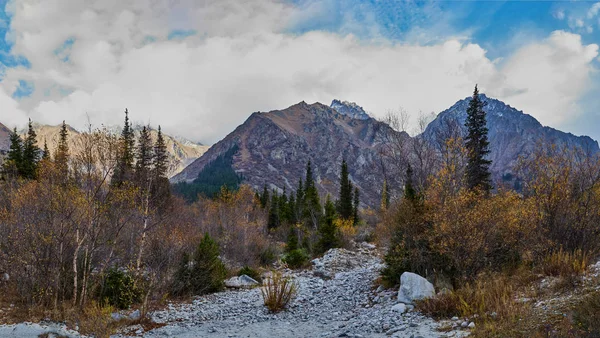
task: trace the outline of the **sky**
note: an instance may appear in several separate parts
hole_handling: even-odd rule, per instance
[[[133,122],[161,126],[166,132],[207,144],[215,143],[244,121],[252,112],[283,109],[301,101],[329,104],[334,98],[356,102],[374,117],[381,117],[391,111],[406,110],[416,123],[418,114],[438,113],[471,94],[476,82],[481,91],[533,116],[543,124],[565,131],[600,139],[599,51],[600,35],[600,2],[467,1],[303,0],[0,0],[0,122],[10,127],[23,127],[29,118],[38,123],[59,124],[64,120],[74,127],[122,124],[126,107]]]

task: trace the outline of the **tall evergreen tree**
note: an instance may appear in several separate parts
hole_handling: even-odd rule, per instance
[[[171,205],[171,196],[172,198],[171,186],[168,177],[168,167],[169,161],[166,143],[160,126],[158,126],[157,138],[153,147],[152,166],[153,185],[152,186],[152,202],[154,207],[158,206],[161,212]]]
[[[384,179],[382,189],[381,195],[380,210],[384,211],[388,209],[390,200],[387,183],[387,180]]]
[[[338,204],[338,213],[342,219],[351,219],[353,216],[353,207],[352,184],[349,179],[349,175],[347,163],[344,159],[341,166],[340,189]]]
[[[150,176],[153,159],[153,150],[149,131],[147,127],[143,126],[142,131],[141,129],[135,156],[135,181],[140,188],[147,191],[152,180]]]
[[[319,236],[319,240],[317,246],[320,252],[322,253],[332,248],[338,247],[340,245],[340,241],[337,228],[334,222],[336,218],[336,213],[335,206],[328,194],[325,204],[325,213],[323,221],[318,230]]]
[[[166,143],[163,136],[160,125],[158,128],[157,138],[153,150],[154,153],[153,160],[154,173],[156,178],[167,178],[168,164],[168,155]]]
[[[57,147],[55,151],[54,157],[57,168],[62,175],[68,176],[68,170],[69,170],[68,166],[70,154],[69,155],[68,136],[68,129],[64,120],[59,133],[59,138]]]
[[[322,215],[322,209],[319,196],[318,191],[315,184],[312,172],[312,168],[310,160],[307,164],[305,185],[304,202],[303,204],[304,208],[303,216],[306,222],[310,225],[315,229],[317,229]]]
[[[23,153],[23,141],[19,135],[15,127],[13,131],[10,135],[10,147],[7,156],[6,160],[3,164],[3,171],[4,175],[15,177],[20,176],[20,168],[22,167]]]
[[[44,161],[49,161],[50,159],[50,155],[46,140],[44,138],[44,145],[43,147],[41,160]]]
[[[466,172],[467,184],[470,189],[480,189],[488,193],[492,188],[491,181],[491,175],[489,169],[491,161],[485,158],[489,153],[488,129],[486,123],[486,114],[484,110],[484,102],[480,99],[478,89],[476,84],[472,98],[467,109],[467,115],[466,126],[468,130],[468,134],[466,138],[466,147],[468,154],[468,160]]]
[[[134,155],[135,139],[134,132],[130,124],[127,109],[125,109],[125,120],[119,141],[119,148],[116,168],[111,181],[112,186],[120,186],[125,182],[131,180],[133,174],[135,153]]]
[[[40,151],[41,151],[37,145],[37,141],[36,139],[37,135],[33,127],[31,119],[29,119],[28,129],[27,136],[23,144],[22,163],[20,170],[20,174],[23,178],[30,179],[35,179],[37,176],[37,171],[38,163],[40,159]]]
[[[360,194],[358,187],[354,188],[352,211],[353,209],[353,217],[354,225],[358,224],[359,220],[360,222],[359,214]]]
[[[413,172],[412,168],[409,164],[406,173],[406,179],[404,193],[404,198],[405,198],[410,201],[416,201],[417,199],[417,193],[414,187],[413,180]]]
[[[274,189],[271,195],[271,200],[269,206],[268,223],[268,227],[269,229],[273,229],[279,227],[281,221],[280,218],[280,214],[279,199],[277,194],[275,190]]]

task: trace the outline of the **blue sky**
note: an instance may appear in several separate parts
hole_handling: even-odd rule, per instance
[[[153,1],[147,0],[110,4],[101,0],[58,0],[52,3],[29,0],[0,0],[0,85],[8,104],[15,109],[15,124],[26,116],[49,123],[70,119],[75,124],[91,115],[104,124],[120,120],[121,106],[128,104],[144,111],[143,118],[164,123],[191,138],[211,143],[242,122],[249,112],[282,108],[299,101],[328,101],[334,98],[356,101],[377,117],[401,106],[414,115],[419,111],[438,112],[467,95],[475,81],[495,96],[533,115],[545,124],[578,134],[590,134],[599,140],[600,101],[595,94],[599,84],[597,46],[600,42],[600,4],[585,1],[491,1],[291,0],[287,2],[268,0]],[[188,122],[191,114],[213,125],[179,126]],[[174,106],[183,112],[170,114],[168,121],[161,112]],[[436,95],[421,95],[423,88],[430,88]]]

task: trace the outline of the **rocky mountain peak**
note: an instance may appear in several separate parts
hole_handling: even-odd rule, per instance
[[[342,101],[335,99],[331,103],[330,107],[339,113],[350,117],[356,119],[365,120],[371,117],[366,113],[362,107],[353,102]]]

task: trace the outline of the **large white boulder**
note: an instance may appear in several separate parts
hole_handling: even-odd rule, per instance
[[[414,273],[404,272],[401,276],[401,283],[400,288],[398,292],[398,301],[407,304],[413,304],[415,300],[419,300],[435,296],[435,289],[433,285],[428,281],[424,278]]]

